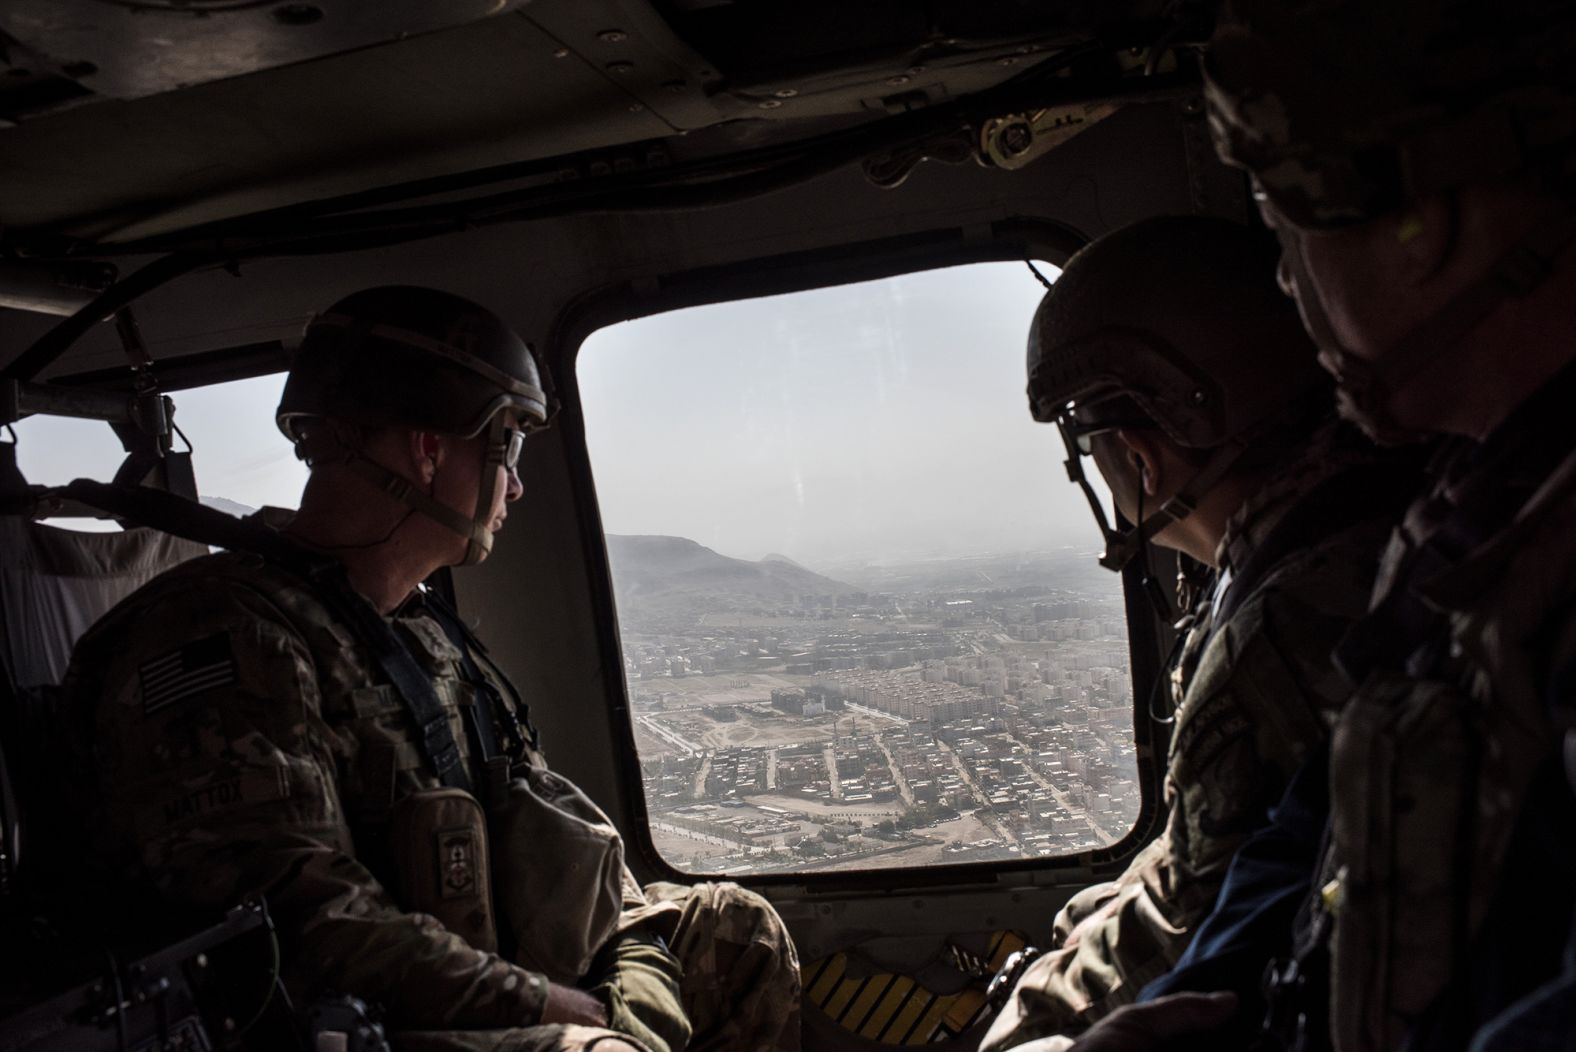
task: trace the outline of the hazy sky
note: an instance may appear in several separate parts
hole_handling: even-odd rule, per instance
[[[611,533],[658,533],[688,536],[727,555],[753,559],[774,551],[815,566],[1077,545],[1099,547],[1082,495],[1064,477],[1060,439],[1053,427],[1033,423],[1026,408],[1024,359],[1027,328],[1044,289],[1021,262],[970,265],[821,290],[687,309],[606,328],[582,347],[578,369],[592,462],[605,526]]]
[[[610,327],[591,336],[581,351],[578,367],[592,461],[605,525],[609,532],[684,535],[730,556],[753,559],[775,552],[817,567],[1057,547],[1099,547],[1083,497],[1063,476],[1061,444],[1053,426],[1033,424],[1027,412],[1023,358],[1027,327],[1043,290],[1022,262],[971,265],[822,290],[688,309]],[[253,505],[294,505],[306,473],[271,420],[284,377],[274,376],[177,393],[177,420],[194,445],[200,490]],[[59,483],[80,475],[109,479],[124,455],[106,425],[94,422],[32,418],[19,424],[19,461],[30,482]]]
[[[265,504],[295,507],[307,473],[272,420],[285,377],[280,374],[175,393],[176,421],[193,445],[199,493],[229,498],[255,507]],[[17,424],[19,464],[30,483],[59,484],[83,476],[109,481],[125,456],[109,426],[99,422],[33,416]]]

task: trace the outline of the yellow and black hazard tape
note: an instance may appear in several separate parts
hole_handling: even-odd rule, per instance
[[[893,1046],[923,1045],[958,1037],[991,1013],[981,982],[952,994],[936,994],[906,975],[887,973],[848,976],[848,953],[838,953],[814,963],[806,969],[805,998],[843,1028],[866,1039]],[[986,959],[992,972],[1000,968],[1010,954],[1026,945],[1019,934],[1005,931],[994,934]]]

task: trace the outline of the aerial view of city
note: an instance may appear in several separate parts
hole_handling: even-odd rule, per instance
[[[823,575],[778,555],[755,561],[735,560],[681,537],[607,536],[622,631],[625,667],[654,841],[669,863],[693,873],[825,871],[1049,857],[1112,844],[1132,826],[1140,808],[1126,634],[1118,579],[1075,550],[831,568]]]

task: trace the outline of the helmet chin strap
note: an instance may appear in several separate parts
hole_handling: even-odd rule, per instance
[[[499,468],[504,466],[507,446],[506,431],[501,413],[489,423],[486,445],[482,455],[481,478],[473,513],[469,518],[423,491],[410,479],[368,458],[358,449],[339,441],[340,462],[354,474],[406,507],[465,538],[468,547],[458,566],[479,564],[491,551],[494,536],[490,527],[492,506],[497,492]]]
[[[1156,510],[1127,531],[1107,530],[1107,550],[1100,560],[1102,566],[1119,571],[1125,568],[1154,536],[1173,522],[1181,521],[1193,513],[1199,502],[1237,463],[1248,450],[1255,431],[1238,436],[1219,446],[1199,470],[1170,498]]]
[[[1319,348],[1320,361],[1336,379],[1339,411],[1381,445],[1407,444],[1429,438],[1428,432],[1407,428],[1394,418],[1391,408],[1395,394],[1433,362],[1454,347],[1506,300],[1529,294],[1552,274],[1557,257],[1576,237],[1576,206],[1569,205],[1505,252],[1483,274],[1376,358],[1359,357],[1338,338],[1310,276],[1301,247],[1301,236],[1279,229],[1286,258],[1302,295],[1298,298],[1311,337]]]
[[[497,469],[505,466],[507,443],[502,414],[496,414],[489,422],[486,442],[483,452],[480,483],[473,515],[467,529],[458,531],[467,538],[467,552],[460,565],[464,566],[477,564],[490,554],[494,538],[491,526],[492,511],[500,474]]]
[[[1074,435],[1065,422],[1057,421],[1069,454],[1065,464],[1069,479],[1081,486],[1105,541],[1105,550],[1099,559],[1099,565],[1119,573],[1137,557],[1151,538],[1172,522],[1184,519],[1194,511],[1199,501],[1225,476],[1247,451],[1259,430],[1252,429],[1220,445],[1200,469],[1169,499],[1150,515],[1142,517],[1142,505],[1139,510],[1141,521],[1124,531],[1112,527],[1085,473]]]
[[[464,558],[456,565],[471,565],[480,561],[491,550],[492,534],[484,517],[491,504],[491,494],[495,487],[484,482],[479,493],[476,517],[469,518],[419,489],[413,481],[369,459],[355,451],[342,462],[349,470],[404,506],[467,539],[467,550]]]

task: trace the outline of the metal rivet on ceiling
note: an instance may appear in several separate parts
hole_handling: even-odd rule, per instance
[[[560,47],[553,52],[553,57],[560,59],[568,57],[570,53],[569,49]]]
[[[997,63],[1002,66],[1012,66],[1017,64],[1018,58],[1011,56],[999,58]]]
[[[789,88],[781,88],[772,93],[778,98],[784,99],[796,97],[798,93],[797,89]]]
[[[769,99],[763,101],[758,104],[759,108],[764,109],[774,109],[779,108],[783,105],[782,101],[775,99]]]
[[[902,86],[909,83],[910,78],[905,75],[896,75],[886,79],[885,83],[889,86],[896,87]]]
[[[634,68],[634,63],[627,61],[619,61],[606,64],[606,68],[609,72],[617,74],[629,74]]]
[[[917,65],[908,69],[907,73],[911,76],[917,76],[926,72],[926,67],[922,65]]]
[[[605,43],[619,43],[625,41],[628,36],[624,31],[617,29],[608,29],[599,32],[597,36],[599,40]]]

